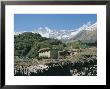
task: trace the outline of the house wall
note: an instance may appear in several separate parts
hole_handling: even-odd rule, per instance
[[[39,57],[50,57],[50,51],[47,51],[39,53]]]
[[[51,50],[50,55],[52,59],[58,59],[58,50]]]
[[[39,57],[46,57],[54,59],[58,59],[58,50],[49,50],[51,51],[47,51],[39,53]]]

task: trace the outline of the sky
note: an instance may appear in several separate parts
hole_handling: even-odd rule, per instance
[[[47,27],[51,29],[62,30],[73,30],[78,28],[85,24],[88,24],[86,23],[91,22],[91,24],[97,22],[97,15],[95,14],[15,14],[14,17],[14,31],[16,32],[31,31],[37,30],[38,28],[43,27]]]

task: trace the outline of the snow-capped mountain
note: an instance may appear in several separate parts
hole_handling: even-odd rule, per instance
[[[86,28],[85,30],[93,31],[97,29],[97,23],[95,23],[91,25]]]
[[[92,24],[89,22],[86,24],[85,24],[79,28],[77,29],[63,30],[49,29],[51,28],[45,27],[41,27],[31,32],[34,33],[39,33],[42,37],[53,38],[61,40],[66,40],[73,39],[75,37],[76,39],[76,37],[80,32],[80,35],[83,30],[92,31],[96,30],[97,26],[97,23]],[[15,33],[15,35],[18,35],[24,33],[22,32],[19,32]]]
[[[57,30],[53,29],[53,30],[47,27],[43,27],[45,28],[41,27],[34,32],[41,34],[41,36],[49,38],[53,38],[61,40],[62,39],[66,39],[64,40],[70,39],[77,35],[77,34],[83,30],[93,31],[94,30],[97,28],[97,23],[92,24],[88,23],[87,24],[80,27],[80,28],[73,30],[75,29],[71,30],[72,29],[68,30]]]
[[[82,30],[80,30],[80,32],[74,36],[74,37],[69,39],[68,42],[76,41],[79,40],[83,42],[89,43],[93,43],[97,41],[97,23],[95,23],[86,28]]]
[[[45,37],[50,38],[50,34],[53,32],[50,28],[46,27],[41,27],[39,28],[33,32],[38,33],[43,37]]]

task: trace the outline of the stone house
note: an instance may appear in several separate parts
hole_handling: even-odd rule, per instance
[[[59,59],[62,58],[64,58],[70,56],[76,55],[78,52],[78,50],[76,49],[71,49],[73,50],[65,51],[58,51],[58,55]]]
[[[58,59],[58,50],[56,49],[44,48],[43,48],[39,50],[39,56],[40,58],[49,59]]]

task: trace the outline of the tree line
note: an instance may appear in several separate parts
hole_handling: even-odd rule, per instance
[[[38,53],[39,49],[44,48],[48,48],[46,47],[51,48],[55,48],[61,50],[66,46],[66,45],[59,40],[50,38],[42,37],[40,34],[36,33],[29,32],[25,32],[23,33],[18,35],[14,35],[14,56],[18,56],[20,59],[20,57],[24,57],[27,58],[25,57],[30,58],[37,58],[38,57]]]

